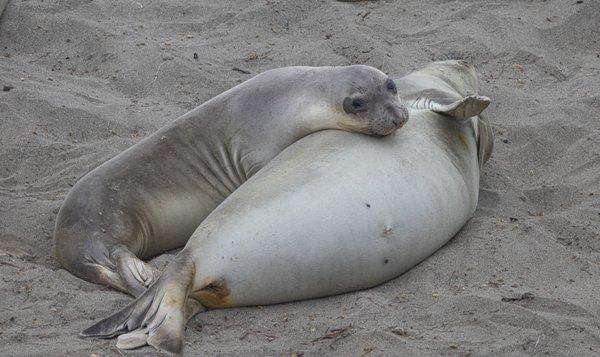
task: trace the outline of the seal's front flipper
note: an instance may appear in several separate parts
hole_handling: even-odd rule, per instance
[[[431,102],[430,106],[432,111],[459,119],[465,119],[479,115],[490,104],[490,100],[488,97],[476,95],[471,95],[446,105],[440,104],[434,101]]]
[[[463,97],[456,93],[434,89],[425,89],[406,95],[404,102],[410,109],[427,109],[457,119],[464,119],[479,115],[490,104],[490,100],[488,97],[476,95],[470,95]]]
[[[480,170],[487,161],[488,161],[492,153],[494,145],[494,137],[492,127],[490,123],[485,116],[481,115],[477,118],[477,133],[478,155],[478,159]]]
[[[185,259],[179,259],[170,265],[160,279],[134,301],[119,312],[95,324],[82,332],[81,336],[88,337],[111,338],[122,334],[117,343],[117,348],[128,349],[137,348],[148,344],[158,349],[173,353],[181,353],[186,322],[202,307],[198,302],[188,297],[194,278],[194,264]]]
[[[478,115],[490,104],[490,98],[477,95],[477,80],[474,67],[464,60],[449,60],[432,63],[424,68],[394,81],[405,105],[411,109],[430,110],[447,116],[451,118],[460,119],[470,118]]]

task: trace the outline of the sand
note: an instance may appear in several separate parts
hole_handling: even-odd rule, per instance
[[[600,2],[594,0],[474,1],[385,1],[339,2],[331,0],[262,1],[146,1],[126,0],[98,1],[10,0],[0,19],[0,316],[0,355],[119,355],[112,340],[80,339],[77,332],[131,301],[125,294],[80,280],[59,267],[52,255],[52,229],[63,197],[80,176],[188,110],[261,71],[282,66],[368,64],[393,75],[403,75],[434,60],[458,55],[472,62],[480,72],[481,93],[493,98],[487,114],[494,126],[496,150],[482,174],[479,208],[475,215],[449,244],[403,276],[376,288],[335,297],[272,306],[212,311],[198,315],[188,325],[185,349],[188,355],[534,355],[597,355],[600,350],[600,102]],[[163,267],[173,256],[169,253],[152,262]],[[149,346],[132,354],[154,353]]]

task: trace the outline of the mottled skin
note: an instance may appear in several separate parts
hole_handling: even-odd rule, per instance
[[[67,196],[58,215],[55,231],[55,254],[62,265],[75,275],[91,282],[109,285],[137,296],[155,279],[153,269],[141,260],[184,245],[203,219],[221,202],[287,146],[313,132],[328,129],[340,129],[378,136],[388,135],[406,122],[408,113],[398,98],[394,82],[383,73],[369,66],[350,66],[346,67],[288,67],[265,72],[229,90],[189,112],[92,171],[79,180]]]
[[[204,220],[185,247],[169,265],[159,280],[137,299],[119,312],[84,331],[81,335],[107,338],[120,335],[116,347],[128,349],[148,344],[162,350],[176,353],[181,352],[185,324],[189,316],[203,307],[215,308],[270,304],[337,294],[378,285],[403,273],[444,245],[472,215],[477,205],[480,168],[492,151],[492,135],[488,122],[480,117],[463,118],[452,115],[472,111],[472,103],[459,104],[449,109],[450,114],[434,112],[431,108],[422,106],[423,101],[410,102],[411,120],[404,128],[385,138],[379,139],[336,131],[323,131],[304,138],[290,146],[229,197]],[[444,98],[449,94],[465,97],[476,94],[476,81],[473,68],[463,61],[447,61],[434,64],[396,81],[399,88],[417,98],[432,85]]]

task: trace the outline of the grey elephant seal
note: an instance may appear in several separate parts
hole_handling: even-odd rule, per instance
[[[396,277],[424,259],[446,243],[472,215],[477,205],[480,168],[492,151],[492,135],[488,122],[480,117],[464,118],[435,112],[428,107],[439,98],[432,97],[425,101],[414,101],[410,111],[411,119],[404,128],[382,139],[329,130],[313,134],[293,144],[230,196],[203,221],[185,247],[157,281],[147,291],[121,311],[83,331],[82,336],[119,337],[117,348],[134,348],[147,344],[176,354],[181,351],[185,325],[193,303],[212,308],[270,304],[332,295],[375,286]],[[396,81],[398,87],[419,98],[419,92],[435,93],[427,86],[435,84],[441,99],[453,96],[465,98],[476,95],[476,79],[472,67],[462,61],[448,61],[434,64]],[[488,100],[464,102],[449,109],[449,113],[477,113],[488,105]]]
[[[76,276],[95,283],[105,284],[137,296],[153,281],[155,274],[150,266],[141,260],[184,245],[202,220],[222,201],[287,146],[310,133],[327,129],[340,129],[380,136],[387,135],[402,126],[408,118],[408,111],[399,101],[394,83],[387,75],[372,67],[358,65],[345,67],[289,67],[267,71],[223,93],[186,114],[90,172],[78,181],[66,198],[58,214],[54,235],[56,257],[63,266]]]

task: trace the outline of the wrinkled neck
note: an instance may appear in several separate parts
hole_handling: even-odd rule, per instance
[[[249,149],[261,148],[272,153],[278,153],[294,142],[311,133],[322,130],[337,128],[336,118],[331,107],[326,98],[320,98],[308,89],[297,84],[293,86],[280,88],[272,93],[268,91],[262,92],[247,90],[237,95],[229,96],[225,105],[229,109],[228,118],[228,123],[223,123],[225,136],[242,138]]]
[[[210,165],[222,167],[221,171],[233,177],[229,180],[236,188],[292,143],[316,131],[338,128],[334,109],[322,99],[312,93],[308,93],[299,88],[287,91],[283,88],[275,93],[270,93],[260,88],[253,89],[237,87],[209,101],[180,118],[183,127],[188,127],[189,132],[194,133],[193,143],[204,157],[199,159],[212,161]]]

